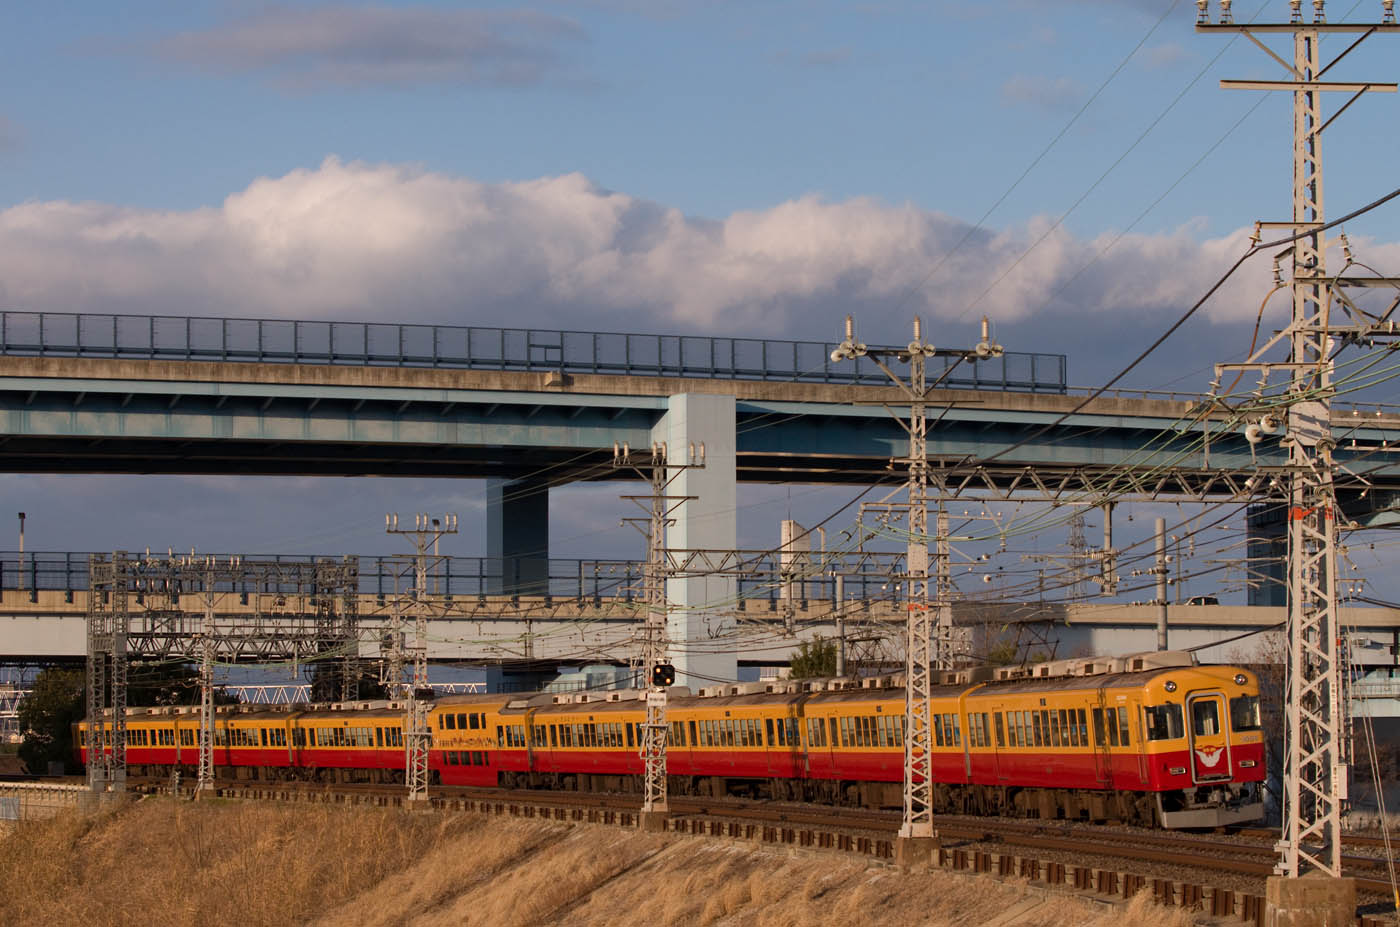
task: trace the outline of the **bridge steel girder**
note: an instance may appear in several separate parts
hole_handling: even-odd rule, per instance
[[[892,479],[887,463],[907,442],[895,396],[882,387],[610,376],[551,378],[542,374],[420,369],[331,367],[62,358],[0,357],[0,472],[423,476],[515,479],[520,473],[549,468],[552,482],[617,479],[608,454],[614,442],[647,447],[666,415],[671,395],[696,394],[734,396],[735,478],[741,482],[788,482],[867,485]],[[1274,441],[1250,448],[1237,427],[1199,413],[1186,401],[1100,397],[1078,412],[1079,396],[945,390],[936,392],[928,439],[931,475],[951,495],[1008,498],[1128,497],[1185,499],[1258,498],[1269,480],[1287,473],[1287,456]],[[1338,490],[1358,496],[1363,489],[1400,490],[1400,468],[1390,444],[1400,432],[1400,417],[1341,412],[1334,416],[1338,460],[1366,478],[1341,474]]]

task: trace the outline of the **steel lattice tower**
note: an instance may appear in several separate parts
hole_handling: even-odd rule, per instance
[[[1290,73],[1284,81],[1221,81],[1224,89],[1285,90],[1292,92],[1292,221],[1257,224],[1257,229],[1286,229],[1291,246],[1292,311],[1288,328],[1241,365],[1218,365],[1217,370],[1252,369],[1286,378],[1286,392],[1270,398],[1288,410],[1283,440],[1290,451],[1287,488],[1288,580],[1286,742],[1285,794],[1278,874],[1295,878],[1309,869],[1338,878],[1342,875],[1340,817],[1349,773],[1341,758],[1345,713],[1342,705],[1347,659],[1342,649],[1336,581],[1337,501],[1334,486],[1333,439],[1330,422],[1335,336],[1352,327],[1333,326],[1330,312],[1336,290],[1354,282],[1327,274],[1321,135],[1332,120],[1323,118],[1322,94],[1333,90],[1354,94],[1337,115],[1366,92],[1395,91],[1397,85],[1322,81],[1324,73],[1373,33],[1396,31],[1392,2],[1383,2],[1385,23],[1327,24],[1322,0],[1313,0],[1313,21],[1304,23],[1300,0],[1292,0],[1289,24],[1235,24],[1228,3],[1221,3],[1220,23],[1210,23],[1206,0],[1198,0],[1198,31],[1242,33]],[[1356,34],[1355,42],[1324,66],[1319,43],[1326,34]],[[1289,34],[1293,42],[1292,63],[1267,47],[1255,34]],[[1287,343],[1288,361],[1270,364],[1262,359],[1273,346]]]
[[[630,468],[649,479],[651,491],[647,496],[623,496],[648,512],[645,518],[624,519],[642,532],[647,541],[647,557],[644,568],[642,593],[644,614],[639,643],[642,677],[637,686],[645,689],[645,720],[640,733],[639,750],[644,769],[641,825],[646,828],[668,812],[667,752],[668,736],[667,704],[668,692],[666,686],[654,685],[650,677],[653,668],[669,662],[667,581],[671,574],[666,538],[667,528],[675,522],[675,513],[691,496],[668,494],[668,489],[686,470],[704,468],[704,447],[691,446],[685,463],[671,463],[668,445],[660,441],[652,445],[648,454],[634,452],[626,445],[614,446],[614,466]]]
[[[415,629],[412,681],[406,687],[401,679],[404,661],[402,625],[402,598],[399,594],[397,575],[387,679],[395,694],[407,689],[404,709],[405,782],[410,802],[425,801],[430,778],[429,757],[431,738],[427,716],[427,705],[419,697],[419,693],[430,688],[427,659],[428,563],[430,546],[435,570],[438,562],[437,544],[443,536],[458,533],[458,520],[456,514],[446,514],[442,520],[420,513],[415,516],[415,529],[399,529],[397,515],[386,514],[386,533],[402,535],[411,539],[416,549],[412,560],[413,582],[409,594],[414,609]]]
[[[937,564],[930,570],[928,511],[930,477],[927,450],[929,393],[962,361],[998,356],[1003,350],[991,341],[987,319],[983,320],[982,340],[973,350],[940,349],[924,340],[921,319],[914,319],[913,340],[904,348],[872,348],[856,340],[853,319],[848,315],[844,339],[831,355],[833,361],[869,357],[896,385],[909,405],[908,421],[900,420],[909,435],[909,455],[892,461],[907,468],[905,515],[909,534],[903,579],[907,592],[903,818],[898,836],[912,845],[922,843],[925,847],[934,840],[931,762],[931,693],[933,671],[952,669],[956,657],[951,608],[952,583],[949,559],[948,524],[940,490],[936,540]],[[931,386],[927,379],[926,359],[941,356],[956,359]],[[887,359],[911,364],[908,380],[891,370]],[[934,601],[930,601],[930,575],[937,579]],[[910,859],[927,855],[923,850],[910,850]]]

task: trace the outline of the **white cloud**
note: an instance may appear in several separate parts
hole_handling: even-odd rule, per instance
[[[1144,49],[1142,61],[1144,66],[1150,70],[1167,69],[1188,58],[1189,54],[1181,44],[1173,42]]]
[[[1085,241],[1040,219],[1024,227],[973,233],[963,247],[947,254],[969,231],[965,223],[937,212],[861,198],[832,203],[815,195],[718,219],[689,218],[673,208],[600,188],[579,174],[492,185],[403,166],[344,163],[331,157],[318,167],[257,180],[216,206],[175,213],[87,202],[31,202],[0,211],[0,305],[13,309],[122,313],[434,322],[591,330],[679,331],[821,340],[835,337],[843,314],[856,312],[868,339],[902,337],[913,313],[968,329],[983,312],[1003,322],[1004,343],[1017,350],[1065,351],[1110,330],[1158,332],[1194,301],[1243,250],[1245,232],[1204,240],[1190,226],[1168,234],[1124,236],[1102,261],[1093,259],[1114,240],[1108,235]],[[1259,258],[1208,305],[1205,316],[1218,322],[1251,321],[1268,282],[1267,258]],[[1400,250],[1352,238],[1384,267],[1400,263]]]
[[[355,6],[330,4],[306,7],[277,4],[263,7],[238,19],[205,30],[180,33],[154,42],[154,51],[161,56],[201,69],[266,73],[285,86],[306,87],[450,83],[516,86],[537,83],[565,71],[565,50],[585,37],[574,20],[528,10],[445,10],[426,7]]]
[[[1055,109],[1067,107],[1083,98],[1083,89],[1079,83],[1068,77],[1051,78],[1042,76],[1016,75],[1006,80],[1001,87],[1001,96],[1004,103],[1012,105],[1029,105]]]

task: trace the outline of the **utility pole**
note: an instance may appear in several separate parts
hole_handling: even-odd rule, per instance
[[[24,563],[25,521],[26,517],[26,512],[17,512],[19,524],[18,559],[18,579],[17,588],[22,594],[25,588]]]
[[[1155,565],[1152,571],[1156,578],[1156,595],[1155,604],[1158,610],[1157,637],[1157,651],[1168,651],[1168,613],[1169,607],[1167,585],[1169,569],[1166,551],[1166,521],[1164,517],[1157,517],[1154,522],[1155,534]]]
[[[1330,923],[1354,918],[1354,881],[1342,879],[1340,814],[1349,772],[1341,760],[1342,712],[1340,704],[1346,657],[1337,646],[1341,636],[1336,589],[1337,509],[1330,414],[1336,346],[1387,338],[1378,318],[1345,297],[1348,286],[1395,286],[1396,278],[1326,275],[1321,135],[1337,116],[1365,93],[1396,92],[1394,83],[1323,81],[1323,75],[1373,33],[1397,33],[1393,0],[1382,0],[1382,23],[1327,23],[1324,0],[1312,0],[1311,21],[1304,21],[1301,0],[1291,0],[1289,23],[1235,24],[1228,2],[1220,2],[1219,22],[1211,22],[1208,0],[1198,0],[1198,32],[1242,33],[1286,70],[1285,81],[1221,81],[1224,89],[1287,90],[1293,94],[1292,211],[1290,222],[1256,222],[1255,245],[1266,228],[1286,235],[1275,244],[1291,246],[1278,256],[1291,255],[1292,309],[1289,325],[1241,364],[1216,365],[1215,390],[1224,371],[1251,370],[1260,374],[1260,387],[1253,401],[1228,409],[1257,419],[1245,433],[1252,445],[1279,428],[1278,413],[1286,411],[1283,439],[1289,454],[1286,494],[1288,509],[1288,666],[1285,788],[1280,858],[1269,886],[1268,923],[1304,923],[1288,919],[1305,906],[1299,876],[1309,871],[1336,879]],[[1326,35],[1356,36],[1330,63],[1323,64],[1319,44]],[[1322,117],[1323,92],[1345,92],[1353,95],[1329,120]],[[1293,43],[1291,61],[1268,47],[1258,36],[1289,35]],[[1353,324],[1334,324],[1331,310],[1335,298]],[[1288,348],[1285,361],[1265,361],[1276,346]]]
[[[437,569],[438,542],[442,536],[459,532],[456,514],[446,514],[441,520],[418,512],[413,529],[399,528],[397,514],[386,514],[386,533],[408,537],[416,548],[413,559],[413,581],[408,597],[413,603],[415,622],[415,641],[412,649],[413,665],[411,684],[405,686],[401,677],[404,663],[401,601],[396,589],[396,600],[392,614],[389,665],[397,668],[397,675],[389,679],[394,691],[406,696],[404,717],[405,781],[410,802],[426,801],[429,776],[430,733],[427,721],[427,702],[422,698],[430,688],[427,658],[427,644],[429,548],[433,551],[433,571]]]
[[[844,589],[844,576],[836,573],[834,581],[835,626],[837,641],[835,676],[840,677],[846,676],[846,635]]]
[[[940,491],[937,542],[938,562],[933,573],[936,583],[936,622],[930,615],[928,505],[929,471],[927,449],[928,422],[926,412],[930,392],[961,362],[1000,356],[1004,350],[990,338],[988,319],[982,319],[982,339],[974,349],[940,349],[924,340],[921,319],[914,318],[913,340],[904,348],[871,348],[856,340],[853,317],[847,315],[844,339],[831,354],[832,362],[869,357],[899,389],[909,404],[908,421],[899,420],[909,435],[909,456],[892,462],[906,465],[907,520],[909,536],[903,580],[907,585],[906,659],[903,818],[896,844],[896,860],[904,867],[927,864],[936,857],[938,842],[933,823],[931,760],[931,701],[932,671],[952,669],[954,656],[947,519]],[[927,380],[926,360],[941,356],[955,359],[931,385]],[[890,369],[888,359],[911,365],[908,380]]]
[[[666,580],[668,575],[666,529],[675,522],[675,512],[694,496],[668,495],[669,486],[686,470],[704,467],[704,445],[691,445],[686,463],[671,464],[667,443],[655,442],[648,453],[634,453],[627,444],[614,445],[614,467],[629,468],[648,478],[652,491],[646,496],[623,496],[641,506],[648,515],[624,520],[640,530],[648,541],[643,580],[643,621],[640,638],[640,671],[645,680],[639,680],[638,687],[645,688],[645,716],[639,749],[643,763],[643,800],[639,820],[641,830],[661,831],[669,814],[667,771],[667,713],[668,687],[675,682],[675,670],[668,657]]]

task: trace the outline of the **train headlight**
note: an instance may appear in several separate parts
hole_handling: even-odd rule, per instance
[[[1248,680],[1244,674],[1241,673],[1234,676],[1234,681],[1237,685],[1242,686],[1246,685]]]
[[[1177,684],[1173,680],[1169,680],[1164,683],[1164,688],[1168,693],[1175,692],[1177,688]]]

